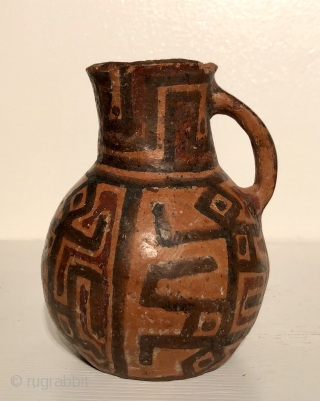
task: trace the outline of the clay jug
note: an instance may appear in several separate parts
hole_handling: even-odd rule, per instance
[[[42,260],[42,278],[46,302],[52,319],[61,332],[87,361],[99,370],[125,378],[145,380],[169,380],[190,378],[216,369],[226,362],[249,332],[257,318],[268,280],[269,263],[261,226],[261,214],[273,193],[276,180],[276,151],[268,130],[256,114],[241,102],[221,89],[215,82],[216,65],[181,59],[125,63],[115,62],[96,64],[87,69],[94,90],[100,124],[97,161],[65,197],[58,208],[49,229]],[[228,115],[237,121],[250,138],[255,158],[256,174],[254,184],[248,188],[239,188],[219,166],[212,139],[209,119],[218,113]]]

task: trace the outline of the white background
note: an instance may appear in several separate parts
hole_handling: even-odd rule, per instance
[[[84,68],[94,63],[106,61],[127,61],[168,58],[185,58],[216,63],[219,67],[216,76],[218,84],[244,102],[260,116],[270,130],[278,150],[279,164],[279,177],[276,192],[264,215],[264,232],[268,240],[292,240],[315,241],[320,239],[318,206],[320,199],[319,179],[320,51],[320,2],[316,0],[237,0],[186,0],[180,1],[130,0],[0,0],[0,120],[1,212],[0,239],[44,239],[52,216],[62,197],[95,161],[98,125],[92,89]],[[253,158],[248,138],[234,121],[224,115],[212,119],[213,135],[221,165],[239,185],[250,185],[254,175]]]

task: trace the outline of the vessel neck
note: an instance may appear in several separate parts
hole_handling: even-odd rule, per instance
[[[136,63],[108,63],[96,65],[88,68],[88,72],[94,88],[100,124],[99,137],[99,162],[121,169],[141,171],[183,172],[187,171],[194,172],[213,169],[217,164],[211,133],[208,107],[210,103],[211,89],[210,83],[215,69],[206,67],[199,62],[184,60],[166,60],[158,62]]]

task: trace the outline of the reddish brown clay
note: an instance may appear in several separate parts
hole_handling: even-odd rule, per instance
[[[91,66],[87,70],[94,89],[100,123],[98,160],[65,197],[52,220],[43,254],[42,277],[47,306],[56,325],[83,357],[99,370],[125,378],[145,380],[168,380],[189,378],[214,370],[226,362],[252,328],[258,314],[268,279],[268,258],[261,228],[261,215],[274,190],[276,179],[276,154],[273,142],[264,124],[247,106],[218,87],[214,78],[216,65],[177,59],[129,63],[104,63]],[[256,171],[255,183],[249,189],[238,188],[218,165],[210,128],[210,118],[217,113],[226,114],[235,119],[250,137],[255,157]]]

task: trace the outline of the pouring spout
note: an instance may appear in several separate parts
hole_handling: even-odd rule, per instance
[[[211,62],[210,63],[202,64],[204,63],[199,63],[200,66],[203,71],[207,74],[211,73],[215,73],[218,68],[219,67],[215,64]]]

